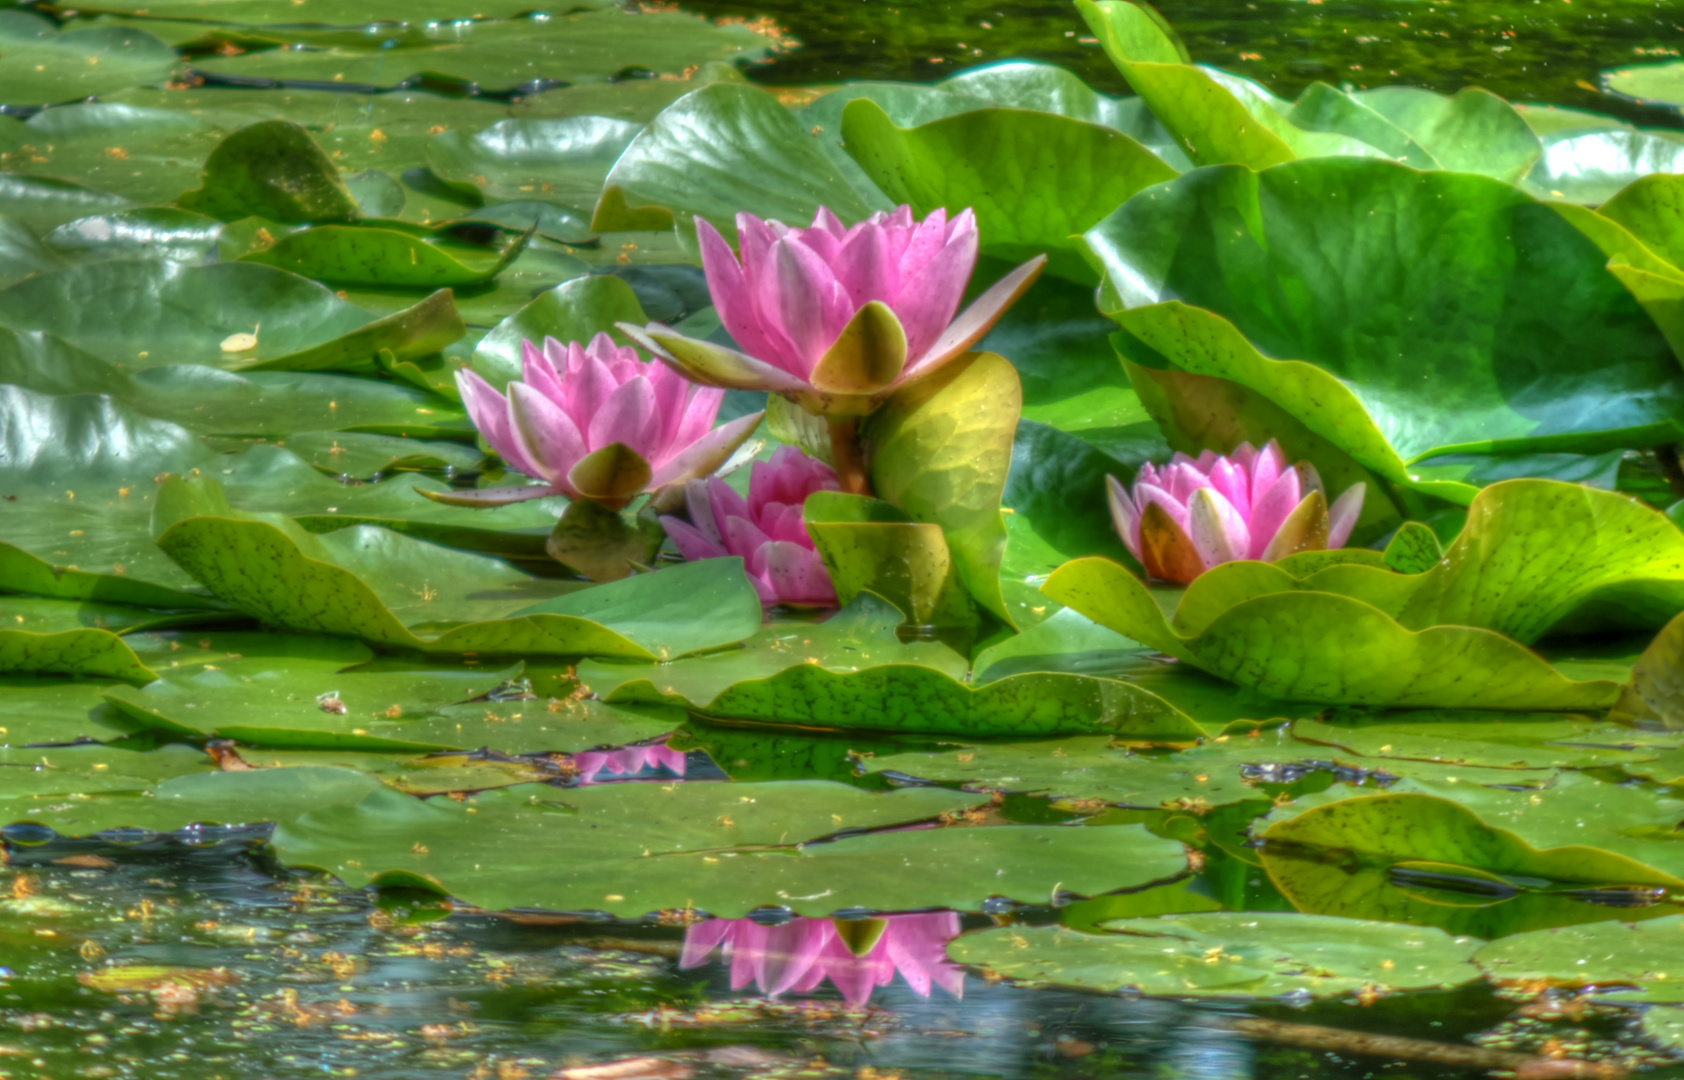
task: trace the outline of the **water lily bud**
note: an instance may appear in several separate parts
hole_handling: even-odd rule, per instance
[[[689,560],[742,556],[750,581],[766,605],[780,603],[811,607],[834,607],[838,599],[827,571],[804,524],[802,509],[807,497],[817,491],[839,489],[833,469],[787,445],[776,452],[770,462],[756,462],[751,466],[750,495],[746,501],[721,479],[691,480],[686,486],[690,523],[673,516],[661,516],[661,523],[679,551]]]
[[[542,349],[523,341],[523,379],[509,383],[507,395],[499,393],[474,371],[458,371],[457,384],[472,421],[489,444],[511,467],[545,484],[436,495],[439,501],[488,507],[556,494],[595,501],[617,510],[637,495],[712,473],[738,448],[761,420],[758,413],[713,428],[724,391],[694,385],[667,365],[642,362],[633,346],[617,347],[606,334],[599,334],[586,346],[546,338]]]
[[[1244,559],[1275,561],[1300,551],[1342,548],[1359,518],[1366,488],[1362,482],[1349,487],[1329,508],[1323,485],[1313,465],[1303,462],[1289,466],[1278,444],[1272,440],[1260,452],[1246,442],[1227,457],[1207,450],[1196,460],[1178,452],[1167,466],[1143,465],[1131,492],[1113,477],[1108,477],[1108,496],[1113,519],[1120,536],[1151,577],[1185,584],[1217,564]]]

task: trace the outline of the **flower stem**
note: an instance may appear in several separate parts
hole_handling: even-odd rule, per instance
[[[862,495],[872,494],[869,480],[859,442],[859,421],[857,417],[828,417],[832,464],[837,474],[841,490],[846,493]]]

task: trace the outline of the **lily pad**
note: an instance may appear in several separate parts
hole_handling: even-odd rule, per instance
[[[94,28],[62,32],[46,19],[18,10],[0,11],[0,50],[7,58],[4,76],[0,78],[0,103],[13,106],[44,105],[79,99],[140,84],[156,84],[165,80],[178,63],[174,52],[161,41],[138,29]]]
[[[706,61],[762,60],[774,46],[771,38],[743,23],[717,25],[702,17],[677,11],[633,13],[613,8],[505,20],[448,20],[423,24],[417,42],[401,41],[390,48],[370,47],[285,48],[198,60],[197,70],[242,79],[272,79],[282,83],[327,82],[390,90],[418,75],[494,94],[553,83],[579,83],[608,80],[630,67],[672,75]]]
[[[972,735],[1112,731],[1135,737],[1192,741],[1205,732],[1187,714],[1150,692],[1123,680],[1060,667],[1056,650],[1010,673],[1002,669],[994,678],[967,680],[965,658],[936,642],[901,643],[894,632],[902,614],[870,593],[862,593],[849,607],[821,625],[774,624],[745,641],[739,648],[657,667],[587,662],[580,666],[580,679],[605,701],[675,704],[712,717],[857,729],[914,731]]]
[[[490,203],[529,201],[559,204],[588,214],[594,208],[608,171],[644,125],[624,120],[592,115],[565,118],[504,120],[476,132],[446,131],[428,141],[426,163],[436,177]]]
[[[216,247],[216,239],[221,227],[214,219],[171,207],[147,207],[82,218],[60,226],[45,235],[45,241],[52,250],[70,261],[93,261],[122,258],[162,258],[185,263],[201,263]]]
[[[1492,768],[1579,768],[1650,761],[1676,745],[1676,737],[1656,736],[1586,715],[1551,713],[1523,714],[1440,710],[1384,713],[1336,712],[1324,720],[1306,719],[1294,723],[1294,736],[1369,758],[1418,760]]]
[[[275,266],[309,278],[336,285],[427,289],[484,284],[502,272],[521,253],[528,235],[516,234],[491,247],[451,242],[405,229],[368,225],[326,225],[292,232],[266,247],[240,256],[240,261]]]
[[[1261,999],[1285,995],[1329,997],[1354,993],[1446,988],[1473,981],[1481,973],[1469,962],[1480,943],[1434,929],[1280,912],[1207,912],[1105,922],[1106,934],[1088,934],[1061,927],[1008,927],[962,936],[948,946],[950,958],[1030,987],[1061,986],[1110,993],[1129,988],[1143,994],[1182,997]]]
[[[892,204],[851,161],[835,161],[769,92],[758,88],[721,83],[702,88],[673,104],[628,146],[606,178],[606,188],[592,225],[597,229],[659,228],[675,214],[686,220],[702,215],[729,239],[735,239],[735,214],[740,211],[804,226],[822,204],[847,223],[862,220],[875,211],[892,209]]]
[[[1603,73],[1602,82],[1604,89],[1612,93],[1632,98],[1642,102],[1684,108],[1684,61],[1674,60],[1669,62],[1635,65],[1613,69]]]
[[[45,633],[0,628],[0,673],[11,675],[83,675],[115,679],[140,684],[150,682],[156,677],[117,635],[107,630],[87,628]]]
[[[1258,174],[1239,168],[1208,169],[1138,195],[1086,237],[1109,274],[1101,304],[1125,330],[1115,341],[1121,354],[1143,368],[1177,370],[1235,381],[1267,398],[1380,476],[1464,502],[1474,494],[1469,486],[1418,481],[1412,463],[1450,452],[1593,452],[1675,439],[1684,380],[1663,330],[1605,268],[1611,255],[1629,250],[1630,236],[1538,203],[1505,184],[1472,175],[1414,171],[1388,162],[1330,159],[1290,163]],[[1413,224],[1379,247],[1360,241],[1381,205]],[[1409,237],[1443,236],[1442,214],[1456,215],[1457,250],[1417,245]],[[1575,358],[1617,341],[1621,363],[1587,370]]]
[[[1080,281],[1093,282],[1095,273],[1081,258],[1075,236],[1093,226],[1138,190],[1174,178],[1178,172],[1126,134],[1096,124],[1021,108],[983,108],[910,128],[898,127],[876,103],[858,99],[843,111],[841,129],[847,148],[877,186],[894,202],[910,204],[920,218],[941,206],[954,216],[969,207],[975,212],[983,252],[1018,262],[1050,251],[1052,272]]]
[[[891,826],[965,809],[975,797],[931,789],[875,794],[821,781],[757,784],[613,785],[567,791],[522,785],[472,797],[464,804],[377,792],[360,804],[306,815],[278,826],[273,843],[283,862],[327,868],[348,883],[423,883],[482,907],[599,910],[627,918],[663,909],[699,909],[720,917],[740,917],[759,906],[784,906],[799,915],[820,916],[855,905],[890,910],[943,907],[977,910],[991,895],[1043,899],[1059,887],[1086,894],[1173,875],[1185,864],[1179,845],[1151,837],[1140,827],[1103,829],[1015,826],[880,832],[815,844],[841,830]],[[917,859],[918,874],[904,872]]]
[[[109,710],[100,694],[116,684],[102,680],[41,676],[0,676],[0,693],[8,703],[11,712],[0,724],[0,747],[23,748],[41,745],[60,745],[86,741],[103,741],[121,736],[127,729],[105,721]]]
[[[152,524],[160,547],[230,606],[271,625],[435,653],[601,655],[653,660],[737,641],[759,624],[759,604],[737,562],[713,560],[672,568],[660,582],[645,574],[587,591],[565,580],[536,578],[494,559],[444,549],[375,526],[356,526],[316,537],[280,515],[249,515],[230,510],[219,488],[173,480],[161,489]],[[730,616],[702,624],[697,617],[704,612]],[[753,623],[744,626],[748,600],[754,602]]]
[[[1679,933],[1684,917],[1676,915],[1637,923],[1613,921],[1533,931],[1486,944],[1474,955],[1474,962],[1496,983],[1592,988],[1616,1002],[1684,1003],[1684,952],[1680,951]]]
[[[1617,129],[1584,131],[1570,130],[1543,137],[1543,156],[1525,179],[1526,188],[1538,196],[1589,204],[1605,203],[1632,183],[1646,176],[1674,174],[1684,167],[1684,140],[1669,132]]]
[[[1010,466],[1014,433],[1021,405],[1021,389],[1015,369],[1004,358],[988,353],[971,353],[897,392],[865,427],[864,436],[874,447],[871,465],[872,482],[879,496],[917,521],[941,526],[959,578],[979,604],[1003,618],[1010,618],[999,584],[999,570],[1007,538],[999,507]]]

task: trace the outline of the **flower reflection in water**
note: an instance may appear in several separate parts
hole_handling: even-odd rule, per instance
[[[669,749],[665,737],[656,741],[603,750],[584,751],[573,755],[573,762],[577,770],[577,784],[586,785],[633,777],[648,768],[663,769],[681,778],[685,776],[687,757],[685,751]]]
[[[809,993],[828,979],[850,1005],[864,1005],[875,987],[890,984],[897,970],[914,991],[928,998],[933,983],[956,997],[963,997],[964,969],[946,958],[945,944],[960,933],[960,918],[954,911],[847,920],[796,918],[782,925],[766,926],[749,919],[715,919],[688,926],[679,968],[688,970],[705,964],[715,949],[723,948],[723,959],[730,964],[732,990],[740,990],[752,981],[761,992],[774,997],[784,993]]]

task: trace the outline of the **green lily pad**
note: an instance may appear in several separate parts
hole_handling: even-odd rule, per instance
[[[271,821],[298,813],[301,807],[351,805],[383,786],[379,779],[356,770],[318,766],[220,772],[199,770],[171,776],[136,793],[114,792],[97,794],[84,801],[45,806],[38,800],[16,819],[47,826],[64,836],[87,836],[110,828],[138,828],[167,833],[192,824],[241,825]],[[0,813],[15,808],[0,800]],[[209,759],[200,753],[197,760],[209,766]]]
[[[1586,715],[1551,713],[1522,714],[1442,710],[1384,713],[1336,712],[1325,720],[1307,719],[1296,721],[1292,731],[1297,738],[1334,747],[1368,758],[1418,760],[1492,768],[1577,768],[1645,762],[1676,746],[1677,737],[1656,736]]]
[[[271,0],[102,0],[96,7],[79,6],[80,11],[140,15],[159,20],[175,19],[263,26],[276,25],[310,24],[361,29],[371,24],[448,21],[469,17],[489,19],[508,18],[535,10],[531,0],[475,0],[471,12],[460,4],[443,0],[426,0],[420,3],[404,0],[302,0],[283,9],[275,7]],[[605,0],[568,0],[567,11],[606,6]]]
[[[1684,917],[1676,915],[1637,923],[1609,922],[1533,931],[1485,944],[1475,955],[1473,961],[1498,985],[1511,984],[1593,987],[1616,1002],[1684,1003],[1684,956],[1679,939]]]
[[[36,675],[49,674],[102,677],[142,684],[152,681],[156,676],[117,635],[107,630],[86,628],[47,633],[0,628],[0,672],[9,675]]]
[[[640,326],[647,318],[631,287],[622,279],[608,275],[590,275],[563,283],[539,295],[492,328],[473,350],[473,369],[500,391],[511,381],[522,377],[522,341],[541,344],[547,335],[564,342],[589,342],[597,333],[608,332],[623,344],[625,337],[613,328],[621,320]]]
[[[216,238],[222,227],[214,219],[171,207],[146,207],[77,219],[55,228],[43,238],[51,250],[70,261],[97,261],[109,259],[162,258],[185,263],[202,263],[208,254],[216,249]]]
[[[47,19],[17,10],[0,11],[0,47],[7,59],[5,75],[0,78],[0,103],[15,106],[56,104],[141,84],[156,84],[165,80],[178,63],[175,54],[166,44],[136,29],[98,28],[61,32]]]
[[[592,225],[598,229],[664,227],[660,221],[674,213],[687,220],[702,215],[729,239],[735,239],[735,213],[742,211],[804,227],[821,204],[828,207],[844,222],[855,222],[893,205],[851,161],[835,161],[771,94],[758,88],[720,83],[704,87],[669,107],[626,149],[607,176],[604,195]],[[662,208],[656,215],[631,213],[631,209]]]
[[[1610,715],[1610,719],[1647,724],[1659,723],[1674,731],[1684,728],[1684,683],[1679,675],[1684,669],[1684,613],[1663,627],[1636,662],[1629,682]]]
[[[4,258],[6,269],[0,271],[0,288],[38,273],[63,267],[65,260],[55,250],[42,243],[32,230],[21,221],[0,215],[0,258]]]
[[[319,226],[292,232],[269,246],[240,256],[240,261],[271,265],[306,277],[336,285],[434,289],[482,284],[499,275],[520,253],[528,236],[517,234],[503,238],[501,244],[487,247],[446,242],[405,230],[366,224]]]
[[[856,905],[885,910],[932,907],[978,909],[990,895],[1042,899],[1059,887],[1086,894],[1173,875],[1185,864],[1180,846],[1151,837],[1140,828],[1088,829],[1024,826],[937,829],[856,835],[826,843],[811,843],[845,829],[891,826],[966,808],[975,797],[930,789],[874,794],[823,781],[756,784],[613,785],[567,791],[525,785],[473,796],[464,804],[377,792],[357,806],[307,814],[278,826],[273,843],[283,862],[327,868],[348,883],[423,883],[481,907],[601,910],[627,918],[662,909],[696,908],[721,917],[738,917],[767,904],[814,917]],[[917,858],[919,874],[904,871]]]
[[[1430,165],[1408,159],[1409,165],[1483,174],[1512,184],[1528,172],[1544,153],[1544,148],[1523,117],[1508,103],[1481,88],[1469,87],[1450,97],[1414,87],[1382,87],[1350,95],[1359,105],[1381,116],[1430,156]],[[1303,104],[1303,98],[1290,114],[1296,119]],[[1365,138],[1382,149],[1390,148]]]
[[[1168,807],[1203,812],[1215,806],[1268,797],[1243,776],[1244,765],[1291,764],[1316,757],[1316,748],[1285,737],[1285,728],[1251,737],[1225,736],[1195,748],[1173,752],[1135,751],[1111,743],[1107,737],[1088,736],[1038,742],[993,742],[936,752],[880,753],[864,762],[870,773],[892,772],[930,781],[964,783],[966,788],[1035,793],[1066,803],[1098,800],[1107,804],[1148,808]]]
[[[1543,137],[1543,155],[1525,179],[1525,188],[1539,197],[1562,199],[1577,203],[1596,204],[1608,201],[1633,182],[1647,176],[1672,174],[1684,168],[1684,140],[1674,133],[1616,129],[1560,132]]]
[[[37,745],[68,744],[82,740],[101,741],[125,734],[126,728],[106,721],[110,710],[101,695],[112,683],[95,679],[34,676],[0,676],[0,694],[8,703],[10,714],[0,722],[0,747],[22,748]]]
[[[0,628],[38,634],[55,634],[82,628],[105,630],[119,635],[135,631],[228,620],[225,613],[202,610],[169,611],[93,601],[0,594]]]
[[[4,795],[0,797],[0,813],[11,821],[26,820],[68,797],[124,792],[139,794],[170,778],[208,772],[216,767],[207,755],[194,748],[181,745],[167,746],[148,752],[94,745],[47,748],[25,748],[0,751],[0,775],[6,776]]]
[[[1603,73],[1602,84],[1606,91],[1643,102],[1684,108],[1684,61],[1674,60],[1668,62],[1635,65],[1613,69]]]
[[[127,370],[188,362],[224,367],[254,360],[269,361],[321,347],[372,322],[368,313],[336,297],[332,291],[307,279],[269,267],[238,263],[191,267],[172,262],[97,262],[38,275],[0,291],[0,324],[15,330],[45,331]],[[99,320],[85,318],[91,304],[107,313]]]
[[[624,120],[592,115],[553,119],[504,120],[476,132],[446,131],[428,141],[426,163],[435,176],[491,203],[530,201],[560,204],[588,214],[595,205],[608,171],[643,126]]]
[[[402,42],[390,48],[368,47],[287,48],[196,60],[197,70],[245,79],[272,79],[283,82],[335,82],[388,90],[417,75],[500,93],[547,81],[578,83],[607,80],[632,67],[672,75],[705,61],[764,60],[774,44],[769,37],[744,24],[717,25],[702,17],[676,11],[632,13],[613,8],[524,19],[445,21],[423,25],[417,43]]]
[[[1336,789],[1276,810],[1258,830],[1264,841],[1264,864],[1276,886],[1292,898],[1303,892],[1302,907],[1314,911],[1315,875],[1305,877],[1299,860],[1274,858],[1277,847],[1289,856],[1293,847],[1346,852],[1357,863],[1384,867],[1420,863],[1464,869],[1544,886],[1678,886],[1684,862],[1670,836],[1683,801],[1644,789],[1603,782],[1578,772],[1559,773],[1537,786],[1515,788],[1512,771],[1456,770],[1439,779],[1404,778],[1382,793],[1351,794]]]
[[[1620,224],[1656,253],[1676,267],[1684,267],[1684,178],[1667,172],[1643,177],[1631,183],[1599,208],[1599,213]]]
[[[494,559],[445,549],[374,526],[355,526],[317,537],[281,515],[250,515],[231,510],[219,488],[176,480],[161,489],[152,524],[161,549],[230,606],[275,626],[436,653],[572,655],[589,654],[652,660],[738,641],[758,625],[760,605],[738,563],[719,559],[675,567],[657,584],[653,575],[640,575],[606,586],[581,591],[575,582],[534,577]],[[698,620],[703,612],[718,616],[708,624]],[[747,623],[747,602],[753,601],[753,623]]]
[[[976,610],[957,578],[948,546],[938,525],[911,522],[902,513],[880,500],[834,492],[816,492],[803,503],[803,521],[835,587],[838,603],[845,606],[866,590],[898,607],[914,625],[950,627],[976,625]]]
[[[870,593],[861,593],[850,606],[823,624],[773,624],[746,640],[739,648],[653,668],[587,661],[579,667],[580,680],[606,701],[675,704],[712,717],[839,728],[910,731],[968,735],[1045,734],[1090,731],[1116,732],[1131,737],[1191,741],[1205,732],[1190,716],[1156,695],[1124,680],[1062,667],[1055,648],[1018,670],[968,680],[965,659],[937,642],[900,643],[894,630],[902,614]]]
[[[682,723],[682,715],[670,710],[573,700],[561,684],[550,687],[562,696],[544,695],[544,687],[523,679],[523,666],[392,660],[347,667],[346,641],[325,638],[288,641],[280,649],[260,641],[244,646],[241,655],[210,666],[168,673],[142,690],[115,688],[105,694],[127,727],[192,739],[229,738],[251,746],[292,749],[425,752],[489,747],[508,752],[573,752],[603,745],[624,745],[671,733]]]
[[[43,230],[77,218],[124,209],[134,204],[153,206],[171,203],[198,180],[205,158],[240,117],[223,127],[224,117],[101,101],[59,105],[43,110],[25,122],[0,120],[0,152],[7,152],[8,184],[22,187],[18,195],[37,205],[29,216],[33,225]],[[146,90],[144,94],[167,98],[169,91]]]
[[[962,936],[948,946],[949,957],[1027,987],[1064,986],[1109,993],[1129,988],[1145,995],[1255,999],[1294,995],[1332,997],[1363,991],[1390,991],[1452,987],[1478,979],[1480,971],[1469,962],[1480,943],[1434,929],[1282,912],[1212,912],[1113,920],[1104,924],[1109,934],[1088,934],[1061,927],[1008,927]]]
[[[1086,231],[1137,191],[1174,178],[1178,172],[1127,135],[1093,123],[1020,108],[983,108],[910,128],[898,127],[882,108],[869,100],[858,100],[845,108],[840,129],[848,149],[875,184],[895,203],[909,203],[920,217],[942,206],[953,216],[968,208],[975,210],[983,252],[1019,262],[1050,251],[1052,272],[1091,283],[1095,273],[1081,258],[1075,235]]]
[[[301,125],[285,120],[264,120],[239,129],[218,144],[205,161],[202,187],[180,196],[180,206],[226,221],[258,216],[289,225],[350,220],[359,216],[357,205],[341,179],[337,168]]]
[[[1629,235],[1535,202],[1506,184],[1472,175],[1416,171],[1387,162],[1330,159],[1290,163],[1260,174],[1237,168],[1205,170],[1134,198],[1086,237],[1109,274],[1101,304],[1125,330],[1115,341],[1123,356],[1144,368],[1177,370],[1234,381],[1272,401],[1360,463],[1392,481],[1466,502],[1471,486],[1417,480],[1412,463],[1451,452],[1597,452],[1676,438],[1681,372],[1664,333],[1606,268],[1610,256],[1630,249]],[[1397,237],[1441,235],[1440,215],[1455,214],[1461,247],[1428,249],[1399,239],[1377,248],[1361,240],[1380,205],[1414,223]],[[1574,358],[1617,341],[1622,363],[1587,370]],[[1433,332],[1420,332],[1430,312]]]
[[[1010,618],[999,584],[999,570],[1007,538],[999,506],[1010,467],[1014,433],[1021,404],[1021,387],[1012,364],[995,354],[973,352],[898,391],[867,423],[863,436],[872,442],[871,479],[878,495],[914,520],[941,526],[959,578],[979,604],[1003,618]]]

